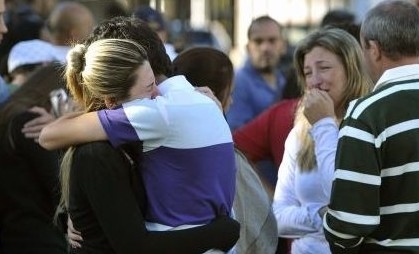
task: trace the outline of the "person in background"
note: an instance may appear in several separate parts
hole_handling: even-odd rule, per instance
[[[294,57],[294,63],[298,79],[304,91],[304,97],[298,107],[294,126],[286,139],[284,155],[278,171],[278,180],[276,185],[272,207],[277,221],[279,236],[293,239],[291,247],[291,253],[316,254],[320,253],[325,254],[330,253],[329,246],[323,234],[322,217],[329,202],[331,187],[333,179],[335,155],[338,137],[338,127],[344,117],[350,101],[365,95],[372,89],[372,83],[364,67],[361,49],[355,38],[344,30],[333,28],[325,28],[311,33],[298,43]]]
[[[352,102],[342,123],[339,135],[334,178],[329,208],[324,218],[324,232],[333,253],[419,253],[419,247],[419,208],[419,193],[416,189],[419,183],[418,165],[419,161],[419,111],[417,105],[419,94],[419,9],[408,1],[383,1],[368,11],[362,23],[360,37],[367,69],[375,84],[373,92],[369,95]]]
[[[159,36],[163,42],[166,50],[166,52],[172,61],[177,56],[177,52],[172,44],[168,42],[168,36],[169,36],[167,28],[166,22],[163,15],[158,11],[154,9],[149,6],[142,5],[142,6],[137,7],[133,13],[133,16],[138,18],[142,20],[148,24]]]
[[[268,16],[260,16],[253,20],[250,25],[247,32],[248,41],[246,47],[248,56],[243,66],[236,71],[234,79],[232,98],[233,102],[226,114],[226,118],[232,132],[252,120],[265,110],[275,103],[283,98],[286,84],[286,77],[282,70],[278,67],[282,55],[285,50],[286,45],[283,33],[283,27],[275,20]],[[276,171],[272,161],[267,160],[259,161],[254,165],[260,172],[264,176]],[[264,179],[270,179],[270,177],[264,177]]]
[[[0,79],[0,107],[7,99],[10,95],[10,88],[1,76]]]
[[[272,196],[276,184],[278,169],[283,157],[285,141],[294,124],[294,120],[296,111],[300,98],[295,98],[282,100],[276,103],[254,119],[248,123],[237,129],[233,133],[233,139],[236,145],[246,156],[252,163],[256,163],[260,161],[269,161],[273,162],[274,167],[269,171],[258,169],[260,175],[265,179],[267,191]]]
[[[268,16],[262,16],[253,20],[248,29],[248,42],[246,46],[248,57],[243,67],[237,70],[234,80],[234,86],[232,96],[233,102],[230,108],[226,113],[227,120],[232,131],[236,129],[254,118],[274,103],[282,98],[286,80],[284,74],[277,67],[280,60],[281,54],[284,50],[284,39],[282,33],[282,26],[275,20]]]
[[[67,54],[70,49],[72,44],[78,42],[83,41],[90,34],[93,29],[95,22],[92,12],[82,4],[74,1],[60,1],[52,10],[46,23],[46,28],[44,32],[43,40],[50,42],[52,45],[55,57],[60,63],[65,64]],[[31,138],[38,139],[41,129],[55,118],[52,114],[41,107],[34,107],[30,109],[31,112],[39,114],[39,117],[33,119],[24,125],[23,132],[26,137]],[[47,3],[53,0],[38,0]]]
[[[95,23],[93,15],[91,11],[81,3],[72,1],[62,1],[55,6],[49,16],[47,24],[47,32],[44,39],[52,43],[55,48],[55,53],[61,63],[65,63],[67,54],[72,44],[83,41],[91,32]]]
[[[233,207],[235,218],[241,223],[241,228],[240,237],[236,245],[236,249],[237,253],[244,254],[262,253],[269,254],[275,253],[277,244],[277,230],[275,218],[271,209],[271,201],[253,167],[240,151],[236,147],[235,155],[237,171],[236,178],[236,189]],[[223,110],[227,111],[231,103],[231,98],[232,82],[234,74],[233,64],[227,55],[216,49],[209,47],[195,47],[181,52],[173,62],[173,71],[175,75],[183,75],[194,85],[200,87],[208,86],[221,103]]]
[[[67,253],[67,244],[64,233],[53,224],[54,214],[59,202],[60,193],[59,188],[59,155],[57,151],[48,151],[41,147],[35,140],[25,138],[21,131],[23,124],[32,119],[36,118],[38,114],[26,111],[31,107],[38,106],[51,110],[50,94],[53,90],[63,88],[65,84],[60,75],[62,70],[58,66],[50,64],[39,69],[10,97],[0,110],[0,165],[0,253],[39,253],[62,254]]]
[[[340,24],[344,23],[345,24],[354,24],[356,23],[356,19],[355,15],[351,12],[347,10],[341,9],[332,9],[327,12],[323,17],[320,23],[320,27],[324,27],[327,25]]]
[[[38,15],[43,19],[46,20],[48,17],[51,11],[55,6],[57,2],[57,0],[23,0],[20,2],[22,2],[27,5]]]
[[[52,62],[59,61],[54,53],[54,48],[50,43],[37,39],[20,42],[14,45],[11,50],[8,57],[8,79],[11,89],[11,93],[21,86],[36,69]]]
[[[359,43],[360,43],[359,32],[360,34],[360,25],[356,18],[355,14],[347,10],[339,9],[332,9],[325,14],[322,19],[320,25],[321,28],[327,27],[331,27],[340,28],[348,32],[356,38]]]
[[[9,29],[9,32],[4,36],[4,40],[0,47],[0,74],[4,76],[7,74],[7,61],[8,55],[12,47],[17,43],[28,40],[39,39],[42,37],[42,31],[45,24],[46,16],[44,15],[50,11],[56,0],[16,0],[12,1],[6,1],[7,5],[7,10],[5,14],[5,21],[6,25]]]

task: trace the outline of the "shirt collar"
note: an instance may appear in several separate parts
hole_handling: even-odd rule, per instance
[[[392,82],[412,79],[419,78],[419,64],[412,64],[410,65],[405,65],[386,70],[380,78],[373,89],[374,91],[387,84]]]
[[[159,84],[158,87],[159,90],[162,95],[168,92],[168,91],[177,90],[183,90],[187,89],[190,90],[194,90],[194,87],[186,80],[185,76],[181,75],[177,75],[169,78],[168,78]]]

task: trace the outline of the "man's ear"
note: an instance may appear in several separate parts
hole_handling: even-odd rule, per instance
[[[380,46],[377,41],[373,40],[369,40],[369,48],[371,56],[374,61],[378,61],[381,60],[382,56],[382,52]]]
[[[115,107],[117,104],[117,100],[115,98],[111,97],[106,97],[104,100],[105,104],[108,109]]]

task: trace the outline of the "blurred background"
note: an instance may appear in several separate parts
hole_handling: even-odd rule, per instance
[[[130,14],[138,5],[148,5],[164,14],[169,29],[169,40],[179,51],[194,44],[214,46],[229,54],[235,65],[241,63],[246,54],[245,47],[247,40],[246,33],[251,20],[258,16],[267,14],[279,21],[285,27],[286,37],[291,45],[298,41],[310,30],[318,26],[322,18],[331,9],[345,9],[354,13],[359,21],[370,7],[379,2],[379,0],[77,0],[90,8],[94,12],[97,21],[106,18],[114,12],[123,10]]]
[[[247,42],[247,29],[252,19],[262,15],[269,15],[278,21],[284,26],[285,36],[289,44],[290,48],[309,31],[319,26],[322,18],[329,10],[338,9],[344,9],[355,14],[357,20],[361,20],[366,11],[381,0],[73,0],[81,3],[87,7],[93,12],[97,23],[110,17],[121,15],[131,15],[138,6],[149,6],[163,14],[168,32],[168,40],[178,52],[192,45],[206,45],[213,46],[227,53],[235,66],[243,62],[246,55],[245,46]],[[7,5],[12,6],[20,2],[38,2],[47,9],[52,5],[63,1],[59,0],[6,0]]]

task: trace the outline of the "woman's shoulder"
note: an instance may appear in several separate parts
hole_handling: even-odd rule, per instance
[[[74,152],[72,156],[72,162],[71,171],[73,176],[78,176],[84,179],[93,179],[100,176],[103,177],[106,175],[110,176],[121,175],[126,175],[130,172],[126,169],[131,167],[130,163],[121,150],[113,147],[108,141],[96,141],[79,145],[74,148]]]
[[[78,145],[77,147],[76,145],[76,150],[80,152],[85,152],[87,153],[95,151],[93,150],[106,151],[115,151],[116,149],[112,147],[112,145],[107,141],[96,141],[94,142],[90,142]]]

